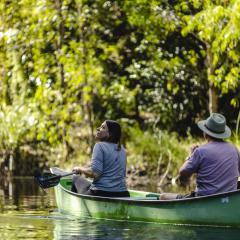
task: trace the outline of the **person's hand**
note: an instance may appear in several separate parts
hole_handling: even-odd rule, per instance
[[[179,175],[177,175],[177,176],[172,178],[171,183],[173,185],[178,185],[179,183]]]
[[[81,174],[81,172],[82,172],[80,167],[74,167],[72,171],[76,174]]]
[[[185,178],[179,175],[175,176],[177,177],[172,178],[171,182],[173,186],[176,185],[180,186],[185,187],[190,184],[190,180],[189,178]]]

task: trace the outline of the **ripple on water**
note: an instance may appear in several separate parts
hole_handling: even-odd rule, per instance
[[[99,220],[89,218],[79,219],[63,215],[55,211],[53,212],[36,211],[26,212],[28,211],[10,215],[8,214],[1,214],[0,219],[0,239],[50,239],[63,240],[84,239],[88,240],[99,239],[97,240],[103,239],[107,240],[114,239],[120,240],[127,239],[137,239],[135,240],[145,239],[149,240],[156,239],[173,240],[171,239],[182,240],[201,240],[216,239],[220,240],[227,239],[239,239],[240,229],[233,229],[198,227],[186,226],[163,225],[155,223],[127,222],[125,221]]]

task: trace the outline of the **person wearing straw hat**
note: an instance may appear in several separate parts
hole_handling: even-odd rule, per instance
[[[198,127],[202,130],[204,138],[206,139],[207,143],[200,146],[195,146],[193,147],[190,155],[180,169],[178,178],[181,183],[187,182],[194,173],[196,173],[196,188],[194,192],[185,195],[172,193],[164,193],[161,195],[161,199],[179,199],[189,197],[203,196],[237,190],[237,185],[240,169],[240,154],[236,147],[232,144],[223,140],[231,136],[231,130],[226,124],[226,120],[224,116],[218,113],[212,113],[206,120],[202,120],[197,123]]]

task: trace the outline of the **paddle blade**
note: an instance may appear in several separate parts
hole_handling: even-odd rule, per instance
[[[40,175],[34,177],[36,182],[40,185],[40,187],[44,189],[53,187],[57,185],[58,185],[58,184],[60,180],[61,176],[58,176],[54,174],[48,173],[46,173],[41,176],[38,176]]]

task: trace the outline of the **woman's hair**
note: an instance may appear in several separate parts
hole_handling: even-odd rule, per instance
[[[109,138],[109,142],[115,143],[118,144],[118,150],[122,149],[121,148],[121,142],[120,144],[121,136],[121,127],[119,123],[115,121],[111,120],[107,120],[105,121],[106,123],[108,128],[109,134],[110,135]]]

